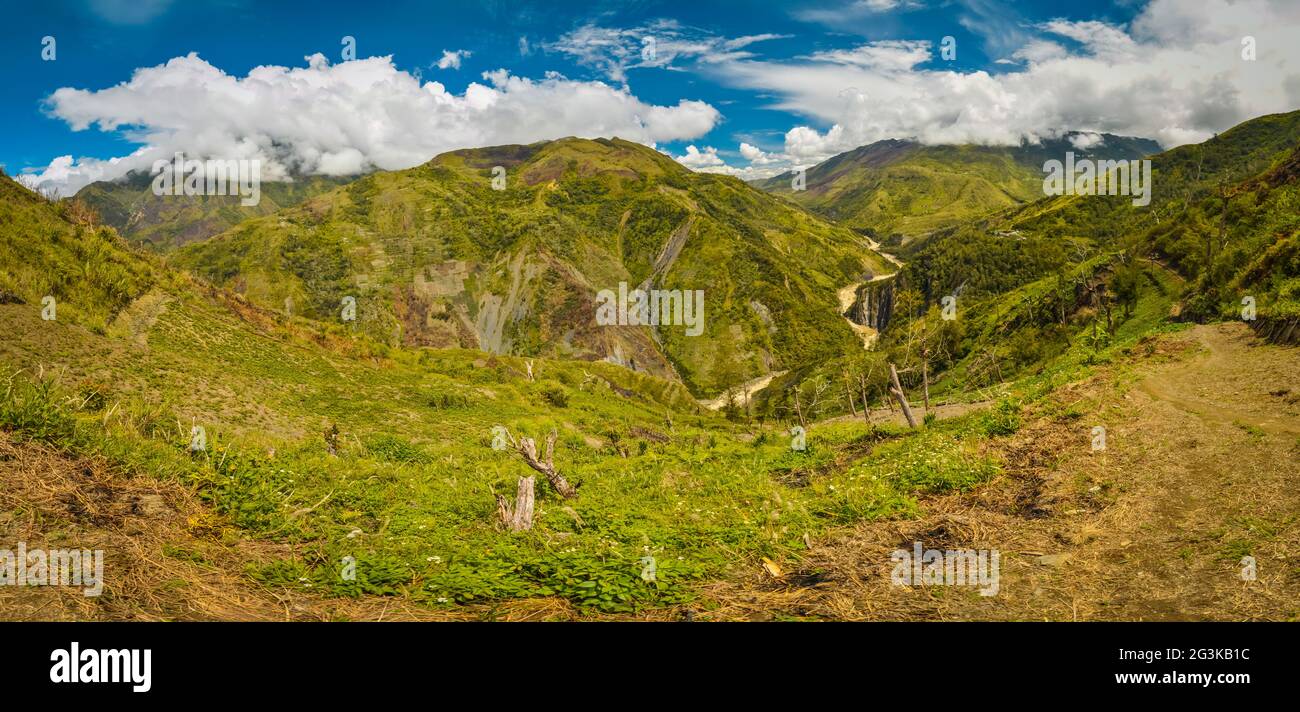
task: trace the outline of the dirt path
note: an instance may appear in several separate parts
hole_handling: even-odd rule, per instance
[[[753,395],[767,387],[771,381],[788,372],[783,370],[763,375],[738,386],[734,395],[737,404],[742,407],[748,404]],[[724,393],[716,398],[698,400],[699,404],[709,410],[719,410],[726,406],[733,396],[731,393]]]
[[[1250,425],[1271,433],[1300,435],[1300,420],[1279,407],[1277,401],[1249,397],[1258,393],[1245,393],[1239,384],[1242,374],[1235,374],[1236,378],[1223,378],[1239,368],[1253,368],[1254,357],[1240,349],[1241,329],[1203,328],[1192,332],[1197,342],[1206,351],[1205,355],[1190,361],[1181,368],[1161,370],[1139,383],[1139,388],[1154,399],[1172,404],[1178,409],[1198,415],[1209,423]]]
[[[1004,475],[975,492],[926,500],[919,520],[867,523],[834,540],[814,542],[805,560],[780,582],[756,573],[741,592],[727,592],[718,618],[766,617],[770,613],[840,619],[960,620],[1288,620],[1300,618],[1300,404],[1300,349],[1261,344],[1242,323],[1201,326],[1140,345],[1128,362],[1112,366],[1090,380],[1057,389],[1016,435],[991,443],[990,452],[1004,460]],[[1001,554],[999,592],[981,597],[973,587],[907,587],[890,585],[891,552],[920,541],[926,549],[997,549]],[[1254,557],[1256,580],[1242,580],[1245,556]],[[1095,426],[1105,427],[1105,449],[1093,450]]]
[[[909,398],[913,413],[919,420],[929,413],[934,413],[939,420],[960,416],[970,412],[988,407],[993,401],[984,401],[949,403],[933,403],[928,410],[919,402],[914,402]],[[872,423],[879,424],[888,423],[898,425],[906,425],[906,420],[900,409],[896,408],[884,407],[880,408],[871,408],[870,419]],[[861,413],[857,415],[844,415],[819,421],[809,427],[814,428],[823,424],[863,420]]]

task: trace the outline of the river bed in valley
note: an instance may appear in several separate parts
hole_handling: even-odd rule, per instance
[[[856,322],[847,315],[859,299],[859,292],[863,286],[881,282],[894,278],[897,272],[874,275],[871,279],[848,284],[837,291],[839,313],[849,326],[862,342],[864,350],[871,350],[875,345],[879,337],[879,331],[875,328]],[[754,395],[765,388],[776,378],[786,373],[786,371],[776,371],[752,379],[730,391],[712,399],[702,399],[697,402],[709,410],[721,410],[733,398],[738,406],[745,407]],[[901,269],[905,264],[891,254],[880,251],[878,243],[864,237],[870,248],[891,264]]]

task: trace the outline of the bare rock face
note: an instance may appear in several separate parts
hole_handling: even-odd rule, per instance
[[[484,292],[479,295],[474,324],[479,338],[478,348],[491,353],[510,353],[513,340],[510,335],[510,326],[527,316],[530,287],[544,269],[543,265],[529,260],[526,253],[520,252],[510,262],[507,268],[508,285],[503,294]]]
[[[845,316],[853,322],[883,333],[892,316],[894,301],[894,285],[892,279],[868,281],[858,289],[855,300]]]
[[[522,250],[489,263],[455,260],[433,263],[416,270],[410,286],[393,288],[393,313],[401,327],[400,341],[409,346],[471,348],[494,354],[523,354],[607,361],[670,380],[681,380],[654,339],[654,333],[638,327],[597,325],[594,289],[578,271],[542,251]]]

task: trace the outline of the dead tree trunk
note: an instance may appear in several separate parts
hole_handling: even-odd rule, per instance
[[[870,413],[870,407],[865,377],[860,375],[859,378],[860,393],[862,401],[864,421],[868,426],[872,425]]]
[[[856,406],[856,400],[852,390],[851,383],[848,371],[847,370],[843,372],[846,397],[850,408],[852,417],[856,418],[857,413]]]
[[[565,478],[559,474],[554,465],[553,458],[554,445],[558,435],[554,429],[546,438],[544,454],[539,457],[535,440],[531,438],[523,437],[516,441],[512,438],[512,444],[517,452],[531,468],[544,475],[555,490],[566,500],[577,496],[576,488],[569,484]]]
[[[535,480],[533,476],[519,478],[515,500],[513,505],[501,494],[496,495],[498,515],[503,524],[512,531],[525,531],[530,530],[533,522],[535,494]]]
[[[910,427],[916,428],[917,424],[900,383],[895,366],[891,362],[890,367],[890,372],[892,384],[890,391],[898,402],[903,413]]]
[[[794,390],[796,413],[801,427],[806,430],[806,424],[803,413],[800,400],[800,388],[797,384],[794,388]]]
[[[924,353],[922,362],[923,378],[923,392],[925,412],[928,414],[930,410],[929,383],[928,374],[928,350]]]

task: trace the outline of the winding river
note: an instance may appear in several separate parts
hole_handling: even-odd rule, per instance
[[[871,350],[880,336],[876,329],[855,322],[845,316],[856,300],[858,290],[865,285],[894,278],[898,272],[874,275],[872,279],[848,284],[837,291],[839,313],[862,342],[864,350]],[[769,385],[773,379],[785,374],[788,371],[776,371],[758,377],[738,386],[736,396],[737,404],[741,406],[747,405],[752,396]],[[863,237],[870,249],[880,255],[889,263],[901,269],[905,264],[893,255],[879,250],[879,244],[869,238]],[[728,394],[724,393],[714,399],[697,401],[708,410],[721,410],[728,402]]]

